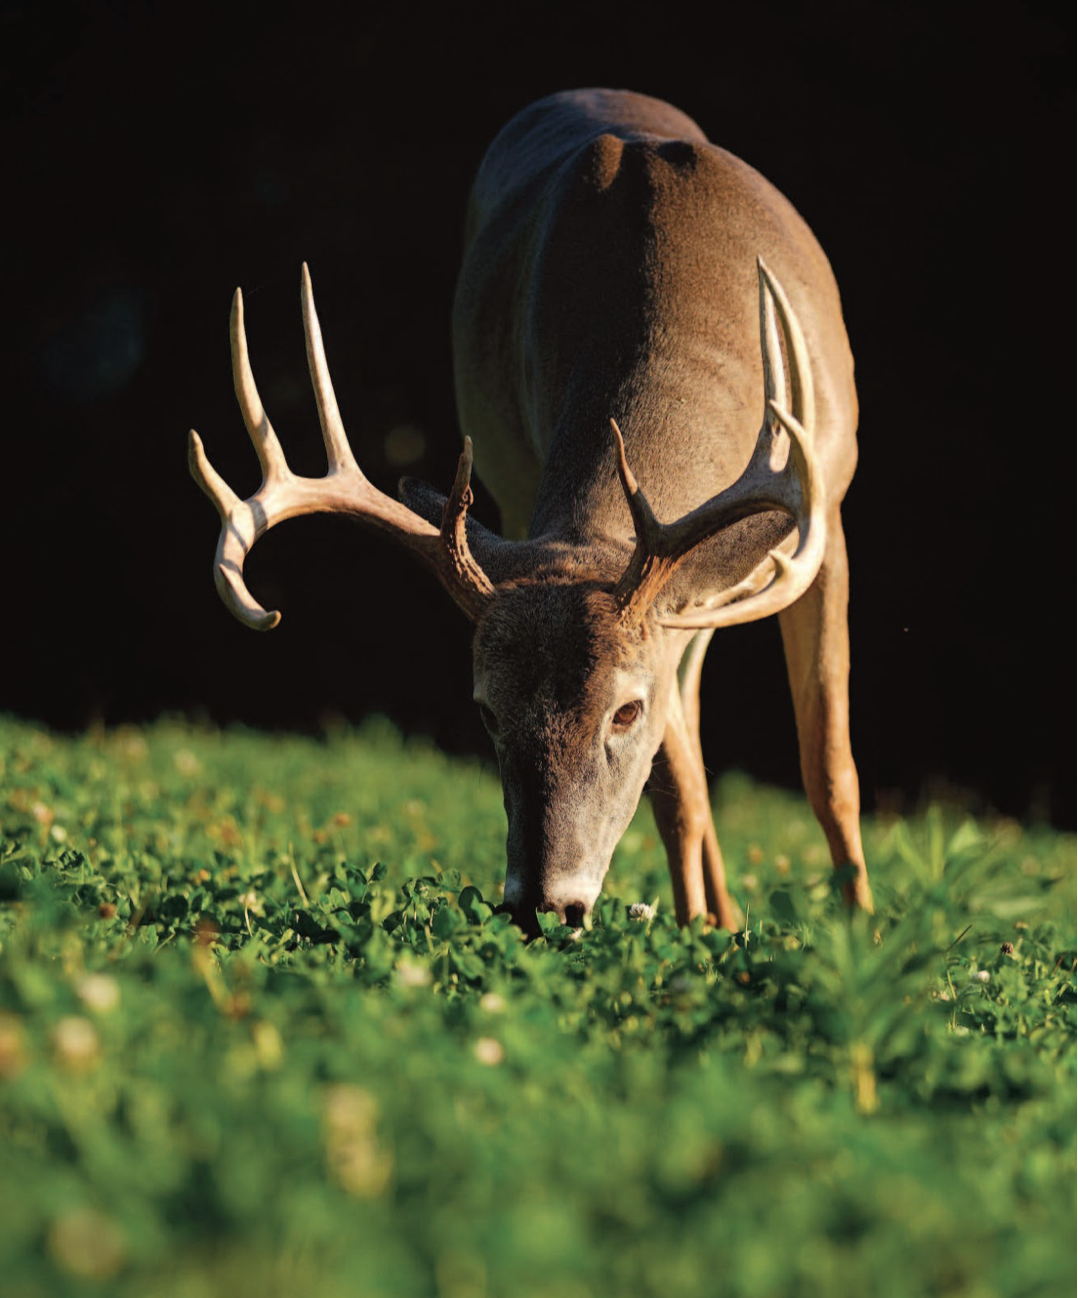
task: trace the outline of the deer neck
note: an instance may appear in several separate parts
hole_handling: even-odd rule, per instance
[[[559,407],[550,412],[546,433],[539,431],[543,463],[529,528],[531,537],[557,538],[568,544],[616,552],[623,560],[631,552],[635,531],[615,470],[609,435],[609,419],[615,416],[622,430],[628,455],[659,519],[679,518],[736,480],[750,456],[760,424],[759,376],[737,356],[724,356],[703,344],[685,349],[673,344],[653,346],[639,362],[612,382],[596,384],[594,369],[586,357],[566,384]]]

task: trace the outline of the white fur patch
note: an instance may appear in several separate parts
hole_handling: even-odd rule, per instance
[[[597,881],[593,877],[579,874],[557,880],[548,900],[559,910],[571,905],[583,905],[585,909],[590,911],[601,890],[601,880]]]

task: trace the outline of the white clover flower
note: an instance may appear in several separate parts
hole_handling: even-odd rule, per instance
[[[80,980],[75,989],[80,1000],[90,1009],[99,1013],[106,1013],[116,1008],[120,998],[120,986],[113,977],[105,974],[90,974]]]
[[[239,898],[239,902],[244,906],[245,911],[258,916],[264,916],[264,903],[254,889],[249,889],[246,893]]]
[[[504,1012],[506,1008],[506,1003],[503,997],[497,993],[493,992],[487,992],[480,999],[479,1004],[481,1009],[488,1013],[495,1014]]]
[[[505,1055],[504,1049],[499,1041],[490,1037],[483,1037],[476,1041],[473,1048],[476,1059],[481,1063],[490,1066],[495,1066],[503,1062]]]
[[[976,971],[971,974],[971,981],[979,983],[987,983],[990,979],[991,976],[989,971],[981,969]]]
[[[631,919],[650,921],[654,918],[655,911],[653,906],[647,903],[641,902],[630,904],[628,913]]]
[[[430,969],[422,965],[402,961],[397,967],[396,972],[398,983],[402,986],[412,988],[426,987],[431,984],[432,978]]]
[[[52,1034],[53,1045],[61,1062],[72,1068],[81,1068],[90,1065],[96,1058],[99,1047],[99,1039],[95,1028],[89,1020],[78,1016],[66,1016],[57,1023]]]

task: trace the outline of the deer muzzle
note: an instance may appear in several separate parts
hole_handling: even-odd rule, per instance
[[[505,887],[505,906],[516,924],[526,932],[534,935],[539,932],[536,913],[555,913],[561,922],[572,927],[580,927],[592,909],[600,891],[601,877],[597,880],[590,874],[581,873],[561,877],[545,886],[541,883],[530,885],[519,878],[510,868]]]

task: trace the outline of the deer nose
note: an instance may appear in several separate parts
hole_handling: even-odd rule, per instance
[[[565,906],[564,913],[562,917],[565,924],[571,927],[577,928],[582,926],[589,909],[583,902],[571,902]]]
[[[575,901],[560,905],[550,902],[537,901],[530,904],[525,901],[515,904],[503,903],[497,910],[509,914],[516,925],[529,937],[537,937],[541,933],[536,914],[556,914],[560,921],[569,927],[578,928],[582,927],[586,916],[590,913],[591,907],[582,901]]]
[[[516,925],[532,936],[538,935],[539,929],[536,914],[555,914],[562,923],[574,928],[580,928],[591,911],[599,892],[599,885],[588,876],[581,874],[551,880],[545,884],[521,882],[518,875],[510,874],[506,882],[504,903],[501,909],[509,913]]]
[[[591,911],[592,905],[582,900],[565,901],[560,899],[541,903],[536,909],[542,913],[554,913],[567,926],[577,928],[582,926],[585,918]]]
[[[544,908],[557,914],[564,924],[579,929],[592,910],[600,891],[600,881],[582,871],[553,881],[543,896]]]

